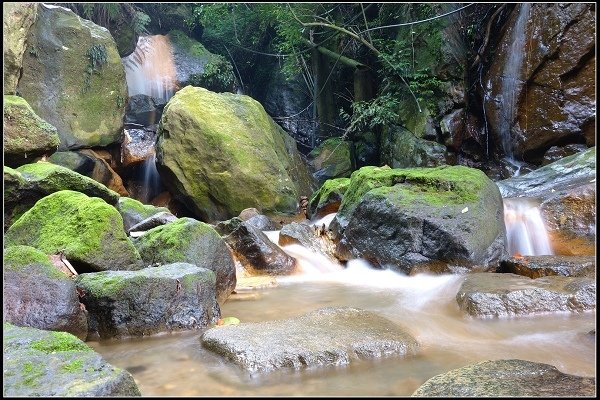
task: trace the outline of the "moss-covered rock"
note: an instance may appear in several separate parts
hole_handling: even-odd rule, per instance
[[[364,167],[353,173],[336,217],[331,226],[338,240],[337,255],[344,259],[362,257],[380,265],[389,265],[410,273],[418,272],[421,267],[436,272],[459,272],[474,268],[479,268],[495,270],[506,255],[502,198],[496,186],[482,171],[462,166],[446,166],[433,168],[392,169],[388,167]]]
[[[76,279],[77,287],[86,294],[82,299],[90,316],[90,327],[93,334],[97,334],[102,338],[151,335],[163,331],[174,331],[203,328],[217,321],[220,317],[220,310],[216,298],[216,280],[214,272],[188,263],[174,263],[160,267],[151,267],[136,271],[110,271],[81,274]]]
[[[166,207],[157,207],[150,205],[146,205],[137,200],[127,197],[120,197],[116,206],[115,206],[123,218],[124,227],[126,231],[129,231],[131,227],[152,216],[162,212],[170,212]]]
[[[159,263],[166,264],[177,262],[190,263],[214,271],[216,276],[217,298],[222,304],[235,288],[236,281],[234,261],[226,244],[214,228],[207,224],[190,218],[181,218],[176,221],[151,229],[133,241],[145,264]]]
[[[125,100],[128,96],[124,69],[114,40],[108,30],[78,16],[70,10],[62,7],[43,5],[39,3],[38,8],[38,17],[30,30],[27,40],[27,49],[24,53],[22,75],[19,81],[18,90],[37,114],[57,128],[60,139],[60,149],[102,146],[121,141],[122,122],[125,111]]]
[[[17,171],[4,165],[3,170],[4,194],[4,231],[26,211],[34,205],[36,200],[43,197],[34,190],[32,185]]]
[[[419,397],[556,397],[593,397],[596,393],[595,379],[591,377],[584,377],[562,373],[555,366],[524,360],[510,359],[508,360],[489,360],[461,367],[433,377],[428,380],[415,391],[412,396]]]
[[[10,246],[4,249],[3,274],[4,278],[3,293],[4,298],[3,307],[4,320],[19,326],[26,326],[49,330],[69,332],[83,339],[87,336],[88,327],[86,315],[80,306],[74,282],[51,263],[49,256],[30,246]]]
[[[3,4],[3,52],[4,86],[4,94],[15,94],[22,66],[23,54],[25,52],[27,35],[37,16],[37,7],[36,3],[26,3],[8,2]]]
[[[339,178],[328,180],[315,192],[309,203],[309,210],[311,218],[319,218],[333,212],[337,212],[341,204],[344,195],[350,183],[350,178]]]
[[[314,170],[313,175],[320,184],[329,179],[344,177],[349,177],[353,170],[352,143],[341,138],[330,138],[323,142],[308,154],[308,160]]]
[[[3,112],[4,142],[4,164],[14,167],[25,164],[32,161],[37,156],[49,155],[56,151],[60,141],[55,127],[51,125],[39,117],[31,108],[25,99],[17,96],[8,95],[4,95]]]
[[[409,131],[400,127],[393,127],[385,130],[382,136],[381,162],[388,165],[393,168],[432,167],[447,164],[447,154],[445,146],[430,140],[418,138]]]
[[[260,103],[247,96],[228,93],[216,94],[205,89],[188,86],[177,93],[166,106],[161,121],[157,146],[157,165],[165,186],[201,219],[208,221],[224,220],[236,216],[245,208],[254,207],[265,214],[278,212],[294,214],[297,210],[299,196],[310,196],[312,182],[293,140],[266,113]]]
[[[184,87],[188,85],[205,88],[214,92],[232,91],[234,80],[233,67],[223,56],[211,53],[199,42],[191,38],[180,30],[172,30],[167,35],[171,42],[177,80],[180,87]]]
[[[140,396],[139,390],[132,376],[126,371],[108,364],[101,356],[80,340],[67,332],[52,332],[26,327],[18,327],[5,322],[3,326],[4,363],[3,392],[4,396],[29,397],[39,396],[46,397],[55,396],[59,397]]]
[[[90,271],[137,269],[141,267],[139,254],[124,232],[122,216],[116,209],[99,198],[86,196],[85,194],[69,190],[64,190],[49,195],[41,199],[9,228],[5,236],[6,245],[30,245],[48,254],[55,254],[61,251],[79,272]]]

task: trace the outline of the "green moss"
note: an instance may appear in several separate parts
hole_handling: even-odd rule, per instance
[[[310,205],[311,209],[315,208],[319,208],[328,202],[334,194],[341,199],[349,186],[350,182],[350,178],[337,178],[335,179],[330,179],[324,182],[324,183],[317,192],[316,191],[310,200]]]
[[[212,226],[189,218],[181,218],[171,223],[153,228],[148,231],[136,241],[136,245],[145,262],[157,262],[161,263],[184,262],[194,263],[194,261],[187,252],[192,246],[192,240],[196,240],[200,237],[206,235],[219,235]]]
[[[90,292],[95,297],[113,297],[126,287],[126,282],[124,278],[123,272],[117,273],[110,271],[104,271],[95,273],[81,274],[77,279],[78,285],[84,285],[86,292]]]
[[[29,244],[48,254],[54,254],[62,250],[67,258],[101,269],[110,268],[118,269],[139,261],[139,255],[127,237],[124,231],[122,218],[115,208],[107,204],[104,200],[69,190],[65,190],[54,193],[39,200],[34,207],[23,214],[7,231],[5,240],[8,245]]]
[[[62,366],[61,369],[67,372],[71,373],[83,371],[83,362],[80,360],[76,360]]]
[[[3,255],[4,257],[3,265],[5,270],[24,271],[31,269],[34,265],[38,268],[42,268],[45,274],[50,277],[60,279],[68,279],[68,277],[52,264],[48,256],[42,252],[30,246],[16,245],[18,246],[10,246],[4,249]]]
[[[151,216],[163,211],[168,212],[169,210],[164,207],[157,207],[150,205],[146,205],[135,199],[127,197],[120,197],[118,203],[117,208],[122,215],[127,213],[132,214],[137,214],[141,220],[148,218]]]
[[[44,366],[41,364],[35,364],[31,362],[26,362],[23,364],[22,373],[23,385],[27,386],[32,387],[38,386],[38,379],[45,374]]]
[[[394,192],[397,201],[407,203],[418,201],[428,204],[436,205],[451,204],[462,204],[476,201],[478,192],[486,183],[489,178],[480,170],[462,166],[444,166],[432,168],[421,168],[391,169],[387,167],[376,167],[368,166],[360,169],[352,174],[350,183],[343,200],[339,211],[340,215],[349,215],[364,195],[369,192],[375,195],[387,195]]]
[[[35,341],[31,343],[31,348],[46,353],[74,351],[92,352],[94,350],[73,335],[66,332],[49,332],[48,337]]]

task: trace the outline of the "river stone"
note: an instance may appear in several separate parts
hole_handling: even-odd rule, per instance
[[[409,274],[426,271],[462,273],[473,270],[496,270],[501,259],[506,257],[502,198],[497,187],[482,171],[462,166],[446,166],[431,168],[391,169],[387,167],[364,167],[352,174],[350,183],[337,214],[330,226],[337,242],[336,255],[339,259],[363,258],[377,265],[389,266]]]
[[[274,243],[260,230],[251,225],[248,221],[243,222],[237,218],[233,218],[232,223],[225,228],[221,228],[221,232],[227,233],[224,239],[234,252],[246,271],[252,274],[286,275],[294,272],[297,265],[295,259],[287,254],[278,246]]]
[[[170,223],[153,228],[135,240],[134,243],[146,265],[157,263],[168,264],[178,262],[190,263],[213,271],[216,275],[217,300],[222,304],[235,288],[236,280],[234,260],[225,242],[213,227],[205,223],[190,218],[184,217]]]
[[[85,312],[81,309],[74,282],[52,264],[48,256],[35,248],[27,246],[11,246],[4,249],[3,274],[4,279],[3,288],[3,320],[19,326],[27,326],[46,330],[65,331],[84,339],[87,335],[88,326]]]
[[[595,146],[585,151],[569,156],[563,158],[529,173],[496,182],[503,197],[537,197],[543,200],[553,196],[555,192],[569,189],[590,183],[596,179],[596,149]]]
[[[278,230],[278,226],[271,219],[264,215],[260,214],[253,217],[245,221],[247,224],[252,226],[259,230],[264,231],[271,231]]]
[[[581,277],[549,276],[533,279],[509,273],[475,273],[467,275],[456,296],[460,309],[472,316],[479,317],[501,317],[527,315],[542,313],[563,311],[574,312],[591,311],[596,309],[596,285],[593,279]]]
[[[542,166],[544,166],[568,156],[587,150],[587,146],[583,144],[569,144],[562,147],[554,146],[547,150],[543,157]]]
[[[16,96],[4,95],[3,114],[4,142],[4,163],[9,166],[16,167],[31,162],[37,157],[51,154],[55,152],[60,142],[56,128],[39,117],[31,108],[24,98]]]
[[[595,146],[595,120],[596,108],[595,95],[596,71],[595,64],[596,22],[594,5],[578,3],[565,4],[553,3],[533,3],[524,18],[524,35],[521,39],[523,47],[515,50],[510,48],[515,43],[514,32],[521,7],[515,7],[504,29],[498,30],[505,33],[498,39],[498,45],[490,50],[496,56],[485,77],[482,87],[487,123],[498,144],[502,134],[510,132],[513,151],[517,158],[540,165],[545,152],[552,146],[584,142],[589,146]],[[507,72],[504,67],[514,54],[523,54],[522,61],[517,67],[516,76],[507,77]],[[502,113],[514,101],[513,117],[507,121]],[[509,93],[510,99],[504,99],[502,94],[503,84],[511,82]],[[513,88],[513,78],[517,78]]]
[[[159,129],[159,136],[157,144],[157,165],[164,185],[192,211],[204,221],[220,221],[236,216],[245,208],[254,207],[263,213],[297,213],[299,196],[309,196],[311,192],[311,179],[292,138],[283,131],[265,112],[260,103],[247,96],[228,93],[217,94],[202,88],[188,86],[178,91],[165,108]]]
[[[88,310],[90,321],[90,330],[103,338],[151,335],[160,332],[199,329],[216,322],[220,317],[220,309],[216,299],[216,279],[213,271],[187,263],[174,263],[158,267],[150,267],[137,271],[110,271],[81,274],[76,279],[77,287],[85,292],[82,301]]]
[[[128,96],[124,68],[114,40],[108,30],[78,16],[72,11],[63,7],[38,4],[38,17],[29,32],[27,40],[27,50],[24,52],[22,74],[18,84],[18,91],[28,102],[38,115],[57,128],[60,141],[60,150],[97,146],[104,146],[121,141],[125,103]],[[93,67],[90,54],[97,54],[95,59],[99,62]],[[99,54],[106,56],[106,62],[102,65]]]
[[[4,94],[15,94],[22,67],[23,57],[26,47],[26,42],[29,31],[37,16],[37,3],[27,3],[7,2],[3,4],[3,46]]]
[[[469,365],[432,377],[417,389],[412,395],[416,397],[538,397],[542,398],[555,397],[559,398],[582,397],[594,397],[596,392],[594,378],[584,377],[562,373],[554,366],[547,364],[515,359],[506,360],[489,360]]]
[[[16,169],[30,184],[35,187],[35,190],[43,195],[47,195],[62,190],[71,190],[80,192],[92,197],[97,197],[102,199],[112,205],[116,204],[119,198],[119,194],[109,189],[104,185],[88,177],[82,175],[67,168],[48,162],[40,161],[35,163],[23,165]]]
[[[227,358],[250,372],[260,372],[288,368],[298,369],[307,367],[347,365],[359,359],[370,359],[391,356],[407,356],[417,354],[418,344],[414,338],[393,322],[374,313],[360,309],[347,307],[348,308],[324,308],[290,319],[261,322],[211,328],[204,333],[201,340],[203,346]]]
[[[5,236],[5,245],[26,245],[34,247],[47,254],[56,254],[61,251],[78,272],[111,270],[136,269],[141,267],[140,255],[125,234],[122,218],[116,209],[101,199],[70,190],[62,190],[49,195],[41,199],[9,228]]]
[[[418,138],[405,128],[395,126],[384,130],[382,138],[381,158],[382,164],[386,164],[393,168],[428,167],[433,167],[448,164],[446,150],[445,146],[430,140]]]
[[[352,146],[352,142],[342,140],[342,138],[331,138],[324,141],[307,155],[309,163],[314,170],[313,175],[318,182],[322,183],[329,179],[345,177],[349,177],[354,169],[353,163]]]
[[[502,263],[502,271],[524,276],[535,279],[544,276],[551,276],[555,275],[566,276],[595,278],[596,261],[594,256],[529,256],[513,257],[507,260]]]
[[[179,87],[191,86],[200,87],[216,92],[232,91],[235,78],[233,72],[233,67],[226,58],[220,55],[211,53],[199,42],[189,37],[179,29],[169,31],[167,36],[170,40],[176,73],[176,79]]]
[[[107,362],[89,346],[69,333],[63,332],[52,332],[26,327],[18,327],[5,322],[3,328],[4,361],[3,390],[4,396],[15,397],[117,397],[142,396],[132,376],[125,370],[115,367]]]
[[[116,206],[115,206],[121,215],[123,219],[125,231],[130,232],[131,227],[152,216],[164,212],[170,212],[166,207],[157,207],[150,205],[146,205],[135,199],[127,197],[120,197]]]
[[[177,217],[169,212],[160,212],[153,215],[136,224],[126,231],[128,232],[141,231],[145,231],[177,220]]]
[[[131,123],[140,125],[144,127],[159,123],[165,103],[163,99],[156,99],[150,96],[143,94],[137,94],[129,97],[126,107],[126,113],[124,121],[126,124]]]
[[[311,218],[320,218],[330,213],[337,212],[341,204],[344,195],[350,183],[350,178],[339,178],[328,180],[315,192],[309,202],[309,211]]]
[[[331,262],[335,263],[339,262],[335,256],[335,246],[331,240],[326,236],[324,236],[325,232],[322,231],[322,227],[313,226],[305,223],[292,222],[292,223],[284,225],[281,229],[279,234],[278,245],[283,246],[297,244],[317,254],[320,254],[328,258]]]
[[[148,128],[142,129],[124,129],[124,137],[121,146],[121,152],[122,158],[121,163],[123,167],[126,167],[141,163],[155,155],[156,132]]]

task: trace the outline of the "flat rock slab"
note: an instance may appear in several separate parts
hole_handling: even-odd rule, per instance
[[[584,277],[595,278],[596,274],[595,272],[596,264],[594,256],[553,256],[545,255],[543,256],[531,256],[513,257],[502,263],[502,267],[504,271],[533,278],[538,278],[544,276],[551,276],[558,275],[563,276]]]
[[[4,322],[3,329],[4,363],[3,368],[3,395],[10,397],[48,397],[52,396],[63,397],[117,397],[140,396],[139,390],[132,376],[126,371],[108,364],[98,353],[71,334],[64,332],[53,332],[26,327],[19,327]]]
[[[262,372],[285,368],[301,369],[305,367],[347,365],[353,360],[362,359],[369,359],[392,355],[401,356],[417,354],[418,344],[414,338],[399,326],[376,314],[355,308],[323,308],[294,318],[213,328],[206,331],[201,340],[203,346],[231,360],[250,372]]]
[[[582,377],[574,375],[564,374],[551,365],[522,360],[512,359],[506,360],[485,361],[460,368],[435,376],[428,380],[414,392],[412,396],[419,397],[500,397],[504,396],[517,397],[585,397],[595,397],[595,378]]]
[[[534,279],[509,273],[474,273],[467,275],[456,296],[459,307],[465,312],[472,316],[481,317],[503,317],[562,311],[578,312],[596,310],[596,284],[593,279],[580,277],[550,276]]]

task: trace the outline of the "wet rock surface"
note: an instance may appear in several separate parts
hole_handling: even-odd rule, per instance
[[[309,224],[293,222],[282,227],[279,234],[279,238],[278,242],[280,246],[295,245],[293,244],[300,245],[309,250],[315,253],[320,254],[326,257],[332,262],[337,263],[337,259],[335,256],[335,246],[332,241],[328,238],[326,230],[321,227],[309,225]]]
[[[418,350],[418,344],[414,338],[399,326],[374,313],[354,308],[324,308],[290,319],[252,323],[242,323],[236,326],[217,327],[206,330],[201,339],[203,346],[227,358],[250,372],[260,372],[286,368],[300,369],[308,367],[346,365],[358,359],[369,359],[390,356],[406,356],[416,354]]]
[[[173,331],[203,328],[220,319],[220,309],[217,302],[215,285],[216,281],[214,272],[188,263],[175,263],[157,267],[151,267],[136,271],[107,271],[99,273],[80,274],[76,280],[77,287],[85,293],[82,299],[89,313],[91,334],[97,334],[102,338],[151,335],[163,331]]]
[[[3,329],[3,345],[4,349],[3,370],[3,395],[13,397],[47,397],[51,396],[64,397],[94,397],[105,396],[110,397],[141,396],[140,392],[132,376],[126,371],[110,364],[83,342],[67,332],[52,332],[26,327],[18,327],[4,322]]]
[[[128,230],[129,232],[140,231],[145,231],[154,228],[158,226],[164,225],[177,220],[177,217],[169,212],[162,211],[147,218],[134,225]]]
[[[467,275],[455,298],[461,310],[472,316],[479,317],[501,317],[531,315],[539,313],[558,312],[579,312],[596,310],[596,287],[595,280],[589,278],[556,276],[549,276],[533,279],[509,273],[476,273]]]
[[[414,392],[412,396],[423,397],[499,397],[503,396],[514,397],[580,397],[596,396],[595,379],[590,377],[584,377],[562,373],[555,367],[551,365],[523,360],[512,359],[504,360],[485,361],[460,368],[435,376],[427,381]]]
[[[595,278],[596,261],[594,256],[524,256],[520,257],[513,257],[507,260],[502,263],[502,271],[524,276],[535,279],[544,276],[551,276],[555,275],[566,276]]]

